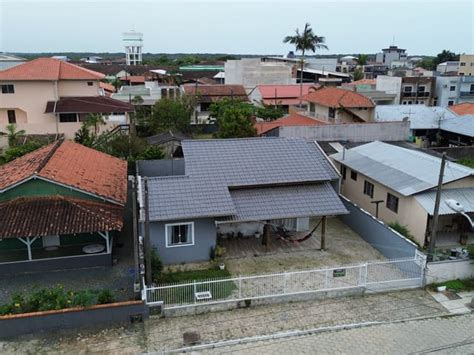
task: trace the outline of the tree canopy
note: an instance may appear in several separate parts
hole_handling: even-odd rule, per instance
[[[215,118],[219,127],[216,133],[216,138],[240,138],[256,136],[256,130],[254,126],[254,106],[250,104],[233,99],[225,99],[215,103],[210,106],[211,116]]]
[[[152,132],[157,133],[170,130],[180,131],[184,133],[189,132],[191,119],[194,112],[195,102],[195,98],[188,96],[184,96],[175,99],[169,98],[163,98],[157,102],[153,108],[147,124],[148,124]]]

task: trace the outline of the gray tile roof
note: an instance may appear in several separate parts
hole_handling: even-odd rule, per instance
[[[200,140],[186,140],[182,142],[183,151],[186,162],[186,174],[192,176],[198,176],[217,181],[228,186],[249,186],[253,185],[324,181],[331,179],[333,173],[328,170],[324,155],[319,150],[312,149],[304,140],[275,138],[266,138],[232,139]]]
[[[322,184],[287,186],[240,189],[231,190],[230,194],[236,208],[237,212],[233,219],[239,221],[249,221],[286,218],[305,217],[328,215],[340,215],[348,212],[329,183],[320,183]]]
[[[408,196],[435,187],[438,182],[438,176],[440,168],[441,159],[418,151],[402,148],[397,146],[376,141],[371,143],[366,144],[331,155],[333,159],[405,196]],[[474,176],[474,170],[464,166],[451,162],[447,162],[444,177],[444,183],[446,183],[470,176]]]
[[[242,218],[258,219],[259,214],[255,213],[255,208],[260,208],[259,200],[252,200],[253,205],[248,205],[248,215],[243,209],[237,210],[239,199],[235,200],[233,195],[242,196],[233,187],[240,188],[258,187],[253,193],[260,189],[261,203],[266,201],[267,205],[259,213],[268,219],[283,218],[280,211],[272,204],[288,205],[285,209],[285,215],[302,216],[324,214],[325,209],[327,215],[340,214],[345,212],[337,195],[328,182],[339,177],[318,146],[300,140],[281,138],[256,138],[251,139],[201,140],[186,140],[182,142],[185,164],[185,175],[181,176],[153,177],[148,179],[150,207],[150,220],[154,221],[204,217],[216,217],[227,216],[234,220]],[[283,189],[281,185],[312,185],[293,189],[287,186]],[[314,187],[318,182],[322,187]],[[301,192],[306,191],[307,195]]]
[[[453,199],[457,201],[462,204],[466,212],[474,212],[474,187],[469,188],[462,188],[446,189],[442,189],[439,212],[440,215],[455,214],[453,210],[449,208],[445,202],[448,199]],[[427,192],[422,193],[415,196],[416,199],[421,205],[430,215],[434,215],[434,208],[436,196],[436,190],[432,190]]]

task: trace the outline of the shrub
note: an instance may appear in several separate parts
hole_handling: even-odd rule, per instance
[[[416,240],[415,241],[414,237],[406,226],[401,224],[398,221],[387,224],[390,226],[388,227],[390,227],[408,239],[414,242],[419,248],[420,246]]]
[[[157,280],[160,276],[162,272],[163,268],[163,265],[161,260],[158,255],[156,248],[152,248],[150,255],[151,255],[151,262],[152,276],[154,280]]]
[[[113,293],[109,290],[106,289],[101,291],[100,292],[97,297],[97,303],[99,304],[103,304],[112,303],[114,300]]]
[[[467,246],[467,248],[469,255],[470,259],[474,259],[474,244],[471,244]]]

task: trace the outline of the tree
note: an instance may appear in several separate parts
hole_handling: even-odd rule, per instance
[[[448,61],[458,61],[459,59],[459,55],[457,55],[454,53],[448,50],[444,50],[436,56],[433,60],[433,64],[432,69],[435,70],[438,64]]]
[[[225,99],[211,105],[210,109],[211,117],[215,117],[219,128],[216,134],[216,138],[240,138],[256,136],[257,131],[254,126],[253,113],[254,115],[254,107],[247,103],[232,99]]]
[[[255,110],[255,114],[256,116],[265,120],[274,120],[282,117],[286,114],[285,113],[281,108],[274,106],[265,106],[261,107],[257,107]]]
[[[302,54],[301,59],[300,86],[300,99],[303,94],[303,75],[305,55],[306,51],[316,52],[317,49],[329,49],[325,44],[325,38],[321,36],[316,35],[313,31],[310,24],[306,22],[304,29],[301,34],[297,28],[295,31],[295,35],[291,36],[286,36],[283,40],[284,43],[290,43],[295,45],[296,51],[301,51]],[[301,99],[300,101],[300,107],[301,105]]]
[[[422,61],[417,62],[417,66],[418,66],[427,70],[432,70],[434,61],[433,63],[434,58],[430,57],[426,57],[421,60]]]
[[[356,60],[358,66],[363,66],[367,64],[368,60],[368,55],[364,54],[359,54]]]
[[[361,69],[362,68],[358,68],[354,71],[353,76],[353,80],[356,81],[360,80],[364,78],[364,75]]]
[[[18,145],[18,140],[19,142],[20,137],[25,135],[25,130],[17,130],[15,124],[8,124],[6,127],[8,134],[7,132],[8,139],[8,143],[10,147],[14,147]]]
[[[88,114],[84,122],[86,127],[93,128],[95,136],[97,136],[99,131],[99,126],[101,125],[105,125],[106,122],[104,118],[101,114],[97,113],[93,114]]]
[[[189,132],[191,119],[193,112],[194,112],[195,102],[194,98],[189,96],[184,95],[184,96],[175,99],[169,98],[163,98],[156,103],[152,110],[152,112],[147,123],[155,134],[156,133],[171,130],[179,131],[184,133]]]

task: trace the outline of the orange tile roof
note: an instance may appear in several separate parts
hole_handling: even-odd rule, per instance
[[[104,78],[105,75],[76,65],[52,58],[39,58],[2,71],[0,71],[0,81],[12,81],[57,80],[98,80]]]
[[[327,87],[310,93],[304,96],[303,97],[303,101],[306,101],[328,107],[337,108],[343,107],[348,108],[373,108],[375,105],[370,99],[363,95],[355,92],[339,88],[333,87]]]
[[[275,128],[282,126],[308,126],[325,125],[327,122],[320,121],[297,113],[293,113],[289,115],[273,121],[263,122],[255,122],[255,127],[258,135],[263,134]]]
[[[99,83],[100,88],[102,88],[106,91],[113,93],[117,91],[116,90],[114,86],[108,83],[102,82]]]
[[[124,81],[128,81],[131,83],[144,83],[145,81],[145,76],[124,76],[119,78],[121,79],[119,80]]]
[[[12,161],[0,167],[0,190],[5,189],[28,178],[36,176],[111,200],[124,205],[127,199],[127,163],[123,160],[70,141],[53,143]]]
[[[449,109],[459,115],[474,115],[474,103],[462,103],[460,104],[454,105],[449,107]]]
[[[300,84],[289,84],[287,85],[257,85],[257,89],[259,90],[262,97],[265,101],[265,99],[274,101],[276,96],[277,99],[290,98],[294,98],[296,99],[300,97]],[[302,94],[305,95],[309,93],[311,89],[316,89],[320,87],[320,85],[311,83],[312,84],[303,84],[303,90]]]

